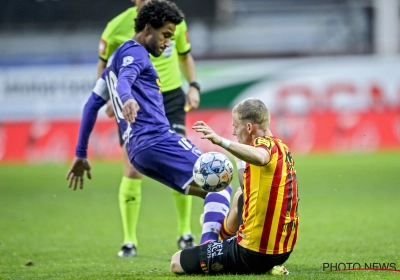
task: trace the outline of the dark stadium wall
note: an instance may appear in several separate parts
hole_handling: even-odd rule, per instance
[[[0,27],[6,28],[15,24],[21,25],[28,24],[39,24],[41,28],[48,28],[62,24],[77,28],[80,24],[104,24],[124,10],[132,6],[132,3],[128,0],[117,0],[111,1],[107,0],[85,1],[70,0],[52,1],[47,0],[37,1],[15,0],[2,0],[1,5],[2,13],[0,13]],[[215,12],[216,0],[189,1],[181,0],[173,0],[183,11],[189,20],[198,18],[211,19],[215,18]]]

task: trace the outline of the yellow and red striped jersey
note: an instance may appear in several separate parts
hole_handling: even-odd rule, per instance
[[[265,148],[270,154],[271,158],[269,163],[263,166],[256,166],[247,163],[244,174],[243,189],[244,206],[243,207],[243,223],[240,227],[237,233],[237,238],[238,242],[241,246],[250,250],[266,254],[281,254],[292,250],[297,240],[299,220],[298,207],[298,188],[294,161],[288,148],[282,141],[272,136],[263,136],[255,139],[251,145],[257,148]]]

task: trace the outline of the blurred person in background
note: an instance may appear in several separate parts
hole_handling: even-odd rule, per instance
[[[196,80],[195,64],[190,51],[191,45],[189,41],[186,22],[184,20],[176,26],[176,30],[170,44],[159,57],[149,56],[161,80],[165,112],[171,127],[180,135],[186,137],[185,119],[186,112],[198,108],[200,100],[200,87]],[[137,233],[136,233],[140,207],[142,200],[141,196],[142,174],[130,163],[125,147],[123,153],[123,175],[119,189],[119,202],[124,235],[124,239],[122,247],[118,253],[119,257],[135,257],[138,244]],[[98,79],[106,67],[107,62],[112,53],[123,43],[132,38],[135,32],[135,19],[141,9],[150,0],[131,0],[135,5],[119,15],[110,21],[103,32],[99,43]],[[192,197],[184,195],[176,191],[172,190],[177,216],[177,236],[179,249],[187,248],[195,245],[190,223],[191,219]],[[186,95],[182,88],[181,70],[183,75],[189,84],[189,88]],[[106,112],[108,116],[114,117],[113,106],[108,101]],[[119,133],[120,145],[124,145],[121,135]]]
[[[232,111],[233,133],[239,142],[232,142],[218,135],[204,121],[197,121],[192,128],[197,132],[203,133],[202,139],[208,139],[214,144],[222,147],[239,159],[246,162],[243,181],[243,194],[237,191],[231,209],[231,213],[237,206],[236,212],[242,212],[241,216],[243,220],[234,236],[220,241],[215,239],[210,242],[182,250],[174,254],[171,260],[171,271],[177,274],[224,274],[228,273],[237,274],[260,274],[269,273],[275,275],[288,274],[287,270],[282,264],[286,262],[295,246],[297,240],[299,219],[298,208],[298,189],[296,172],[293,159],[289,149],[282,141],[274,136],[270,130],[270,114],[264,103],[260,99],[249,98],[236,105]],[[234,229],[234,224],[240,221],[233,211],[231,226],[229,226],[229,213],[225,221],[228,220],[228,229]],[[240,199],[244,207],[240,207]]]

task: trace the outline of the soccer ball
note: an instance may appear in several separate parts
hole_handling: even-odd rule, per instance
[[[232,180],[233,176],[233,166],[231,162],[228,157],[221,153],[217,152],[209,152],[201,155],[197,160],[194,166],[193,171],[193,175],[195,183],[202,189],[208,192],[218,192],[224,189],[229,185]]]

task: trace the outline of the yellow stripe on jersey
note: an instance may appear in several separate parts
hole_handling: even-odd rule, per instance
[[[259,147],[268,150],[271,156],[270,162],[264,166],[258,166],[247,164],[244,176],[244,198],[243,223],[238,232],[238,243],[245,248],[258,252],[269,254],[281,254],[292,250],[296,242],[297,231],[298,227],[298,219],[297,206],[298,202],[297,191],[297,183],[294,166],[294,163],[288,148],[282,141],[271,136],[266,136],[255,139],[252,144],[255,147]]]

